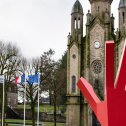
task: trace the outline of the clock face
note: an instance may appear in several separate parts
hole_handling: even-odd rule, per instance
[[[100,46],[100,42],[96,41],[94,44],[95,48],[99,48]]]

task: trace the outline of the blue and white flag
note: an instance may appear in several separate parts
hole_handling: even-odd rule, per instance
[[[38,83],[39,81],[39,74],[34,74],[36,75],[28,75],[28,79],[29,83]]]

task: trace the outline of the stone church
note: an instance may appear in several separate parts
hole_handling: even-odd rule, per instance
[[[118,10],[119,24],[119,30],[118,28],[115,32],[114,25],[114,18],[112,13],[111,12],[111,5],[113,1],[114,0],[89,0],[91,7],[91,13],[89,10],[87,14],[86,13],[87,18],[86,25],[86,34],[87,35],[83,36],[83,14],[84,16],[83,8],[79,0],[76,0],[76,1],[73,6],[71,13],[71,34],[70,32],[68,36],[67,63],[67,114],[66,121],[67,126],[101,126],[94,113],[88,103],[86,99],[85,99],[76,85],[80,77],[84,77],[93,87],[95,92],[100,99],[103,100],[104,98],[104,92],[105,70],[105,41],[112,40],[114,40],[115,44],[115,57],[114,55],[115,61],[115,75],[118,68],[118,66],[122,52],[124,44],[124,40],[126,35],[126,0],[120,0],[119,7],[117,8]]]

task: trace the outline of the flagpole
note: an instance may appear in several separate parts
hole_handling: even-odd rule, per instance
[[[26,84],[25,82],[25,86],[24,95],[24,126],[25,126],[25,103],[26,91]]]
[[[3,107],[2,112],[2,126],[4,126],[4,79],[3,81],[3,105],[2,109]]]
[[[25,83],[25,88],[24,101],[24,126],[25,126],[25,108],[26,102],[25,104],[26,96],[26,81]]]
[[[37,126],[39,126],[39,76],[38,79],[38,115]]]

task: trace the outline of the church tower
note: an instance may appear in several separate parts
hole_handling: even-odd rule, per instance
[[[105,73],[105,41],[112,40],[114,40],[115,37],[114,32],[114,18],[112,13],[111,15],[111,6],[112,0],[89,0],[89,1],[91,5],[91,14],[88,10],[87,18],[86,29],[86,34],[84,44],[84,57],[81,59],[84,59],[84,78],[93,86],[94,90],[98,97],[102,100],[104,99],[104,91]],[[84,116],[86,117],[88,116],[87,122],[85,119],[85,126],[98,126],[100,125],[95,115],[90,106],[88,106],[88,114]],[[86,100],[84,100],[84,105],[86,102]]]
[[[68,43],[67,60],[67,115],[66,120],[67,124],[65,125],[70,126],[80,126],[83,119],[83,118],[81,119],[80,101],[80,91],[76,85],[77,82],[81,76],[81,50],[82,46],[83,28],[83,9],[81,3],[80,4],[79,0],[76,0],[76,1],[73,6],[71,13],[71,36],[69,33],[68,38]]]
[[[87,32],[86,35],[86,49],[88,49],[86,52],[86,59],[87,57],[86,64],[86,69],[84,67],[85,71],[87,69],[88,70],[83,73],[89,74],[85,76],[86,78],[94,88],[101,99],[103,99],[104,91],[104,86],[105,68],[105,41],[114,39],[114,19],[113,14],[111,17],[111,6],[112,0],[90,0],[91,8],[91,13],[89,14],[88,12],[87,16],[89,16],[90,15],[89,20],[86,25]]]
[[[111,15],[111,4],[113,0],[89,0],[89,1],[91,5],[91,13],[89,10],[86,16],[87,16],[86,29],[86,34],[83,38],[83,10],[82,6],[79,1],[80,0],[76,0],[71,12],[71,36],[69,33],[68,38],[67,63],[67,116],[66,118],[67,126],[100,126],[100,125],[94,113],[88,103],[79,90],[76,85],[80,77],[84,77],[93,87],[96,93],[101,100],[103,100],[104,96],[104,92],[105,70],[105,41],[111,40],[115,40],[116,37],[114,33],[114,18],[112,13]]]

